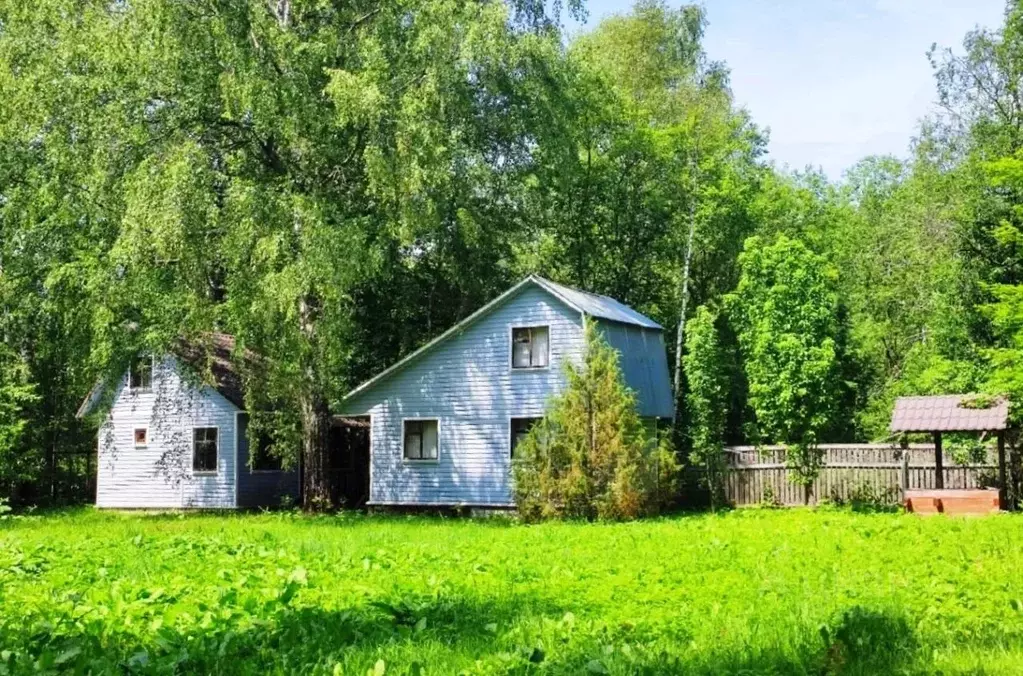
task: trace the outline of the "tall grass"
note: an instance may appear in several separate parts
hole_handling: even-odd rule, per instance
[[[620,524],[550,523],[530,527],[507,522],[405,517],[258,515],[126,515],[84,511],[0,521],[0,672],[53,671],[167,673],[325,673],[329,674],[654,673],[736,674],[1023,673],[1023,518],[1007,515],[970,520],[826,511],[752,510]]]

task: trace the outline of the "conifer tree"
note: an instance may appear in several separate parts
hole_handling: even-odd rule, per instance
[[[518,447],[519,455],[515,467],[515,497],[521,513],[528,521],[549,518],[628,519],[655,512],[671,494],[679,466],[667,442],[659,442],[638,416],[635,394],[625,385],[619,365],[619,354],[606,342],[593,322],[587,322],[585,329],[586,348],[581,364],[566,363],[567,387],[550,402],[547,414]]]

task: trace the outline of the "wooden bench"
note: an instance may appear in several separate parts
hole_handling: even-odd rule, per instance
[[[995,489],[930,489],[928,490],[911,490],[905,492],[904,504],[907,511],[922,514],[943,513],[953,515],[980,515],[998,512],[1000,508],[999,490]]]

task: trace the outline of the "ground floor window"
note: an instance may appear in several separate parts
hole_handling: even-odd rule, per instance
[[[422,461],[434,461],[438,459],[438,427],[438,420],[404,420],[404,456],[405,460]]]
[[[510,457],[514,460],[517,456],[516,451],[517,446],[522,442],[532,429],[542,418],[537,417],[522,417],[511,419]]]
[[[199,473],[216,473],[218,464],[218,429],[214,427],[202,427],[193,429],[193,471]]]

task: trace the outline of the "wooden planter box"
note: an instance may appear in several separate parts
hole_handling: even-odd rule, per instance
[[[980,515],[998,512],[1001,507],[998,489],[967,489],[963,490],[943,489],[929,489],[927,490],[910,490],[905,492],[904,504],[907,511],[922,514],[934,514],[938,513],[968,515]]]

